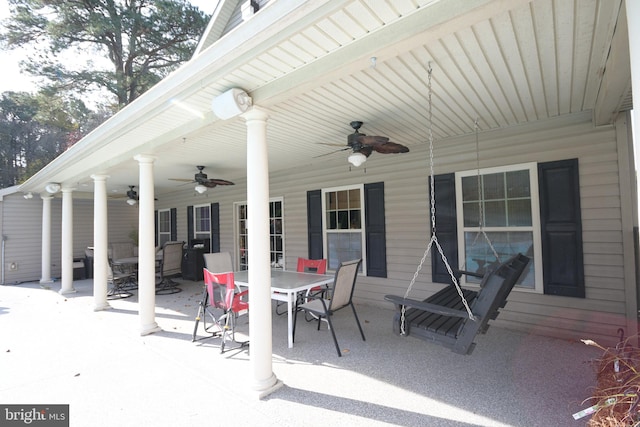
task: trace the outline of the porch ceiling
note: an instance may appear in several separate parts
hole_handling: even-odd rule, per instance
[[[22,191],[42,191],[46,182],[59,182],[92,192],[91,173],[107,173],[109,191],[126,192],[127,186],[138,184],[138,167],[132,156],[144,152],[157,156],[155,171],[156,194],[193,189],[169,178],[191,178],[201,163],[209,176],[235,180],[245,177],[246,153],[246,129],[242,118],[220,121],[211,113],[211,99],[233,86],[247,90],[255,104],[269,111],[268,127],[269,163],[272,171],[319,162],[346,162],[347,152],[322,156],[334,149],[320,143],[346,144],[350,120],[363,120],[362,133],[386,136],[411,148],[427,142],[428,66],[433,67],[433,130],[436,140],[473,133],[476,117],[483,131],[599,108],[598,117],[609,118],[629,104],[630,78],[628,55],[623,43],[612,43],[618,21],[626,21],[621,1],[481,0],[396,0],[392,2],[357,0],[315,0],[311,2],[273,2],[203,52],[22,185]],[[609,80],[624,83],[602,89],[607,72]]]

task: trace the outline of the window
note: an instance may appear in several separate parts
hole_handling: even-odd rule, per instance
[[[206,253],[220,251],[220,223],[219,214],[220,210],[219,203],[215,202],[210,204],[205,204],[194,206],[187,206],[187,230],[188,244],[189,248],[198,247],[202,247]],[[174,230],[174,240],[176,234]]]
[[[158,226],[158,246],[162,247],[165,242],[171,241],[171,214],[169,208],[164,210],[158,210],[157,216]]]
[[[363,193],[364,187],[361,185],[349,187],[322,189],[322,209],[324,213],[323,229],[324,235],[324,245],[325,251],[324,256],[327,260],[328,269],[333,270],[337,269],[341,261],[363,258],[361,269],[366,265],[363,248],[365,246]]]
[[[197,240],[208,241],[211,236],[211,226],[210,205],[205,205],[194,206],[193,212],[194,214],[194,233],[193,238]]]
[[[472,271],[483,271],[486,266],[496,260],[495,251],[502,262],[519,252],[531,257],[532,261],[517,286],[522,289],[528,289],[542,292],[541,250],[537,168],[536,163],[504,167],[460,172],[456,174],[456,205],[458,224],[458,248],[462,269]],[[474,279],[467,277],[466,281],[478,283],[479,279]]]
[[[237,226],[237,239],[236,237],[238,255],[237,257],[239,265],[239,270],[244,270],[248,269],[248,246],[247,211],[247,204],[239,204],[236,206]]]
[[[283,224],[284,219],[283,217],[282,200],[270,201],[270,260],[272,267],[284,269],[284,247]]]
[[[285,265],[284,236],[284,227],[283,198],[274,198],[269,202],[270,222],[270,261],[272,268],[279,268],[284,269]],[[247,223],[248,207],[246,203],[237,203],[235,208],[236,222],[236,240],[238,268],[245,271],[248,267],[248,230]]]

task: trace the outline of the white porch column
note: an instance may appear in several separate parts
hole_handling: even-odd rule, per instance
[[[73,192],[74,188],[66,188],[62,187],[62,226],[61,256],[61,285],[60,294],[67,294],[76,292],[73,286]]]
[[[42,220],[41,267],[41,275],[40,284],[48,284],[53,282],[51,275],[51,203],[53,196],[45,193],[46,194],[41,194],[42,204]]]
[[[155,240],[154,235],[155,231],[154,222],[154,165],[155,157],[147,155],[138,155],[133,158],[139,162],[139,223],[138,228],[139,232],[138,255],[139,259],[138,272],[139,316],[141,324],[141,335],[147,335],[161,330],[155,319]]]
[[[242,115],[246,120],[247,130],[247,184],[248,224],[249,270],[250,308],[249,312],[250,350],[250,364],[253,377],[252,389],[258,393],[258,397],[263,397],[280,387],[282,383],[277,379],[272,370],[272,330],[270,262],[269,223],[269,176],[266,134],[267,114],[258,108],[254,107]]]
[[[94,239],[93,243],[94,251],[94,276],[93,280],[94,286],[94,311],[106,310],[110,308],[107,298],[108,285],[107,281],[108,267],[108,231],[107,198],[106,182],[108,175],[90,175],[94,182]]]

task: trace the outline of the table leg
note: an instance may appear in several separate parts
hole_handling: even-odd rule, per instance
[[[293,298],[295,295],[295,293],[288,292],[287,295],[288,329],[288,348],[293,348],[293,316],[292,318],[293,312]]]

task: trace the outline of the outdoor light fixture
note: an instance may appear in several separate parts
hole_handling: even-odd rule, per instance
[[[128,198],[130,199],[127,199],[126,203],[131,206],[135,205],[138,202],[134,199],[132,198]]]
[[[247,111],[252,104],[252,99],[245,91],[239,88],[232,88],[212,100],[212,110],[217,117],[223,120],[229,119]]]
[[[201,184],[199,184],[195,187],[195,191],[196,191],[200,194],[201,194],[207,191],[207,187]]]
[[[45,188],[48,193],[53,194],[57,193],[59,191],[61,187],[59,183],[48,183]]]
[[[360,152],[353,152],[348,158],[348,162],[357,167],[364,163],[367,159],[365,155]]]
[[[26,199],[31,199],[33,196],[34,195],[30,192],[26,192],[28,193],[25,193],[23,197]]]

